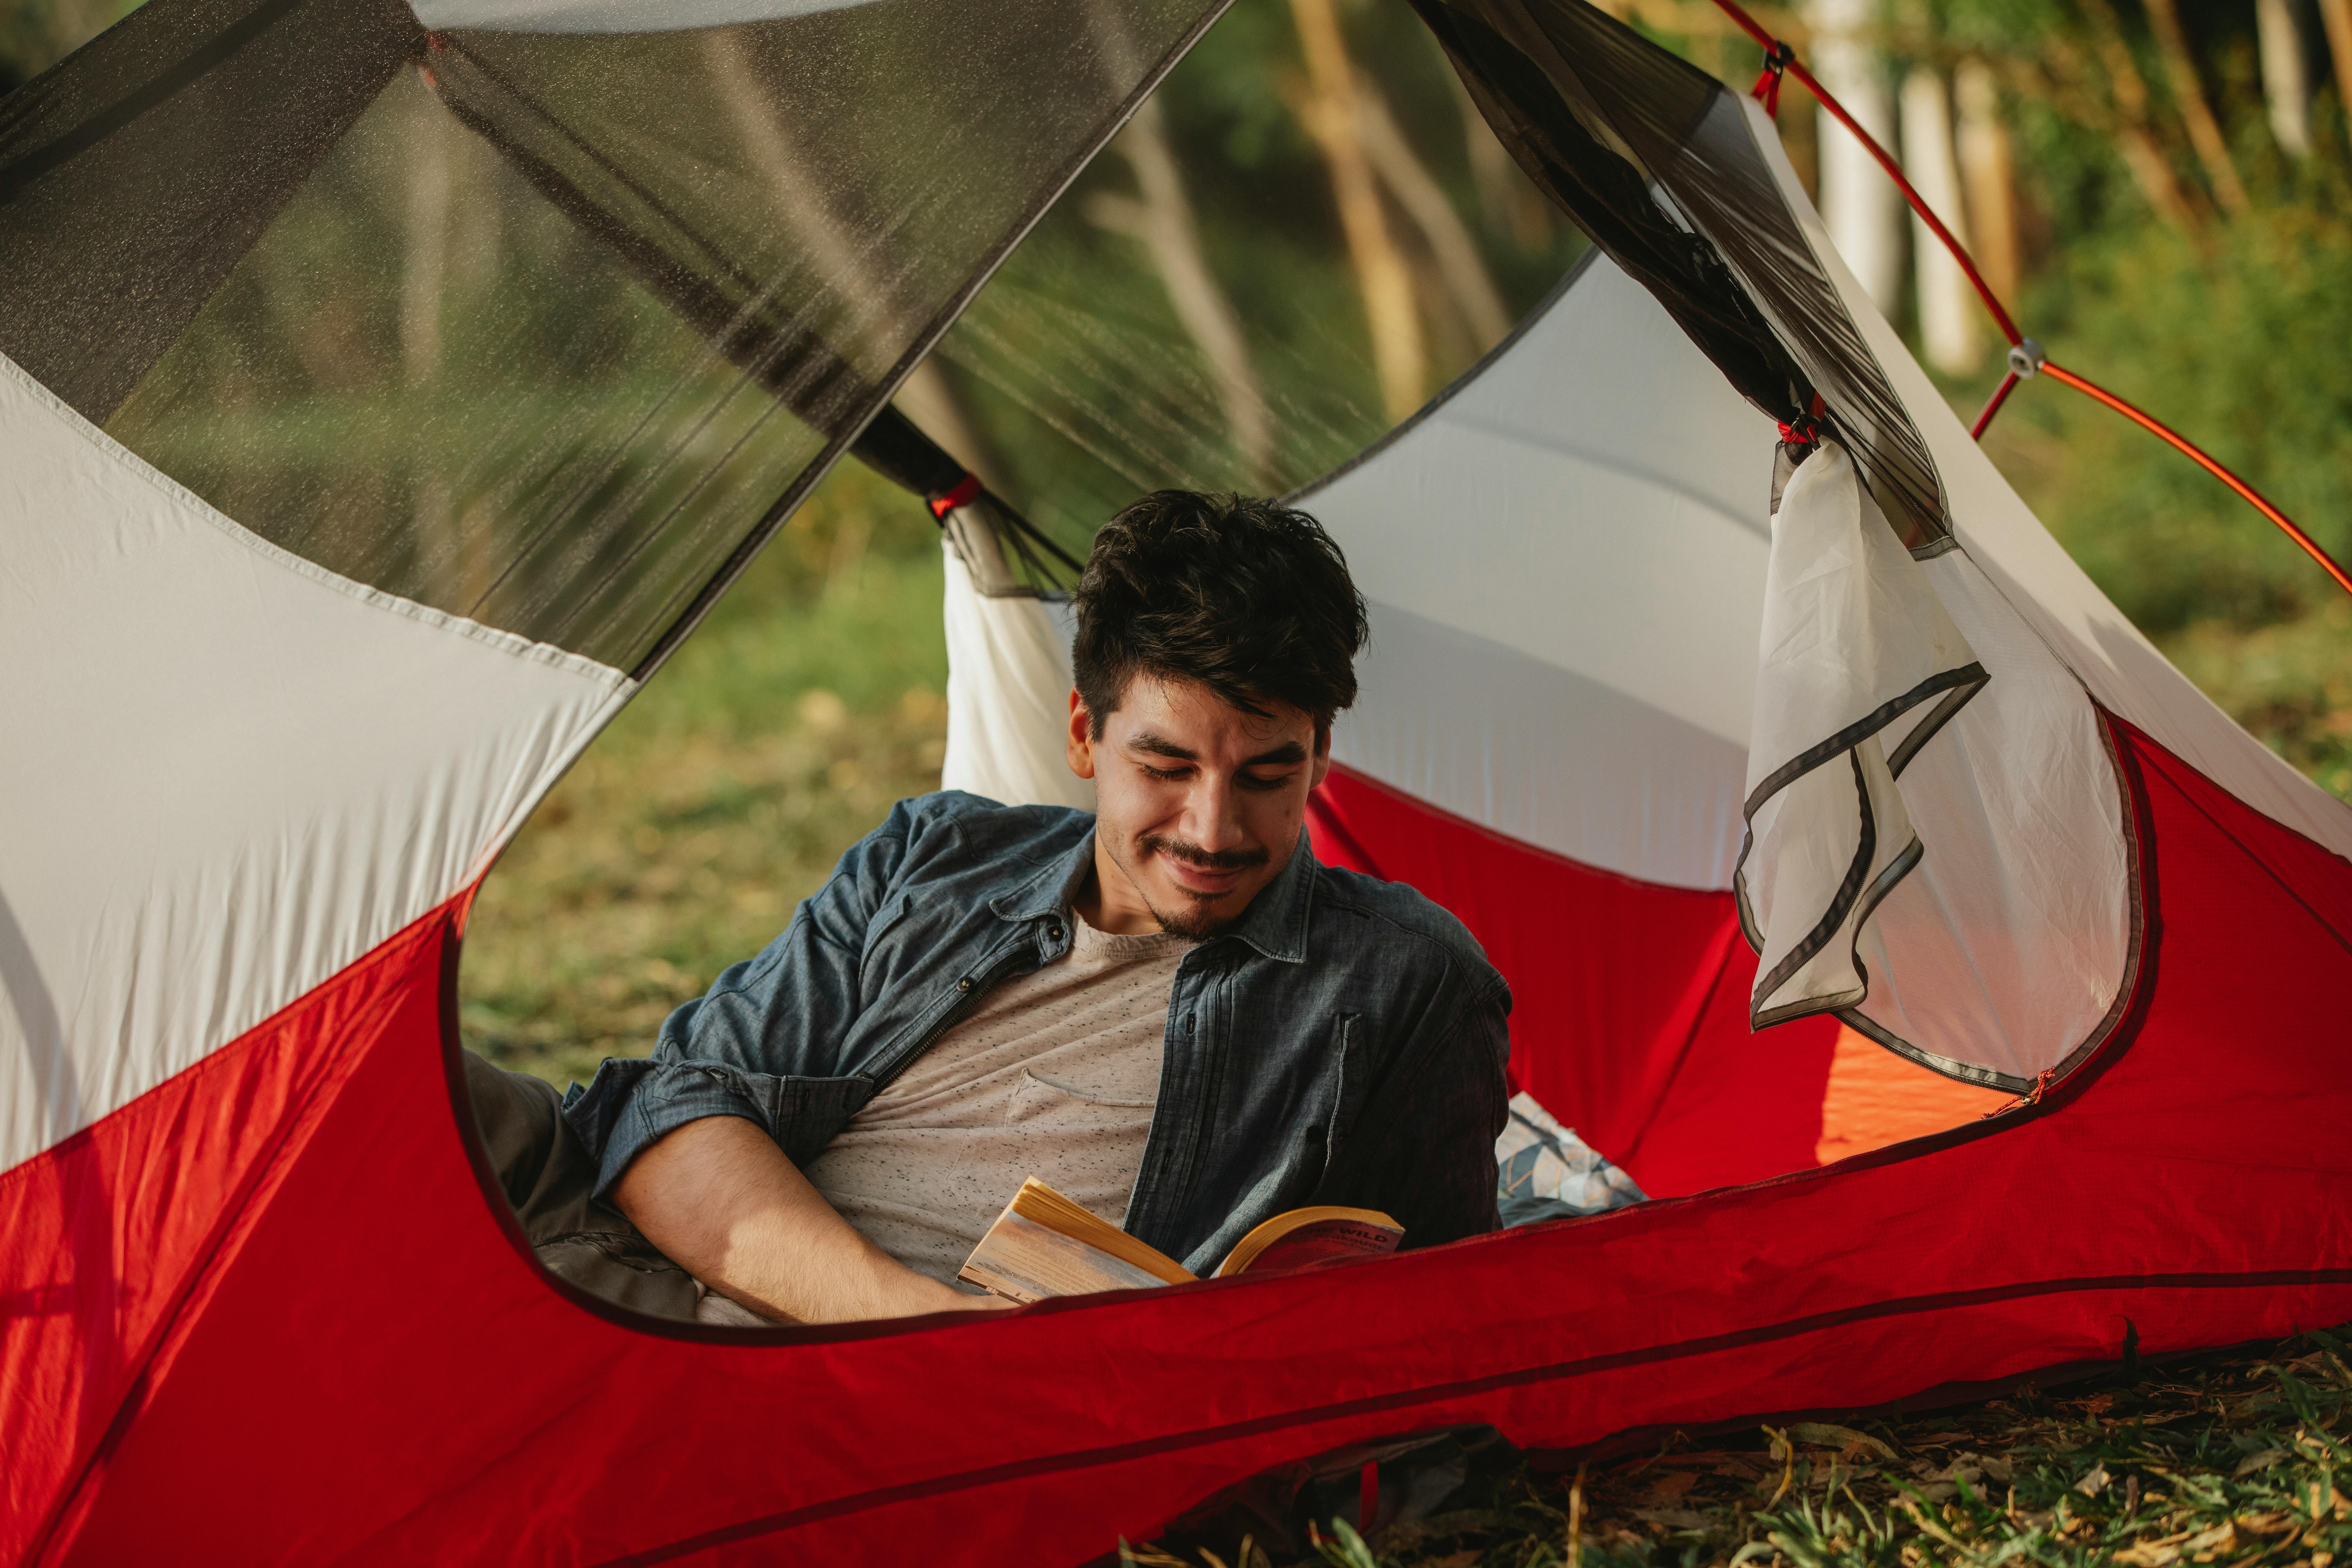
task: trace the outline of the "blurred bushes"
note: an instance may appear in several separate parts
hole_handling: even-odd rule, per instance
[[[2263,492],[2341,560],[2352,548],[2352,229],[2338,203],[2261,205],[2200,241],[2150,221],[2120,224],[2079,238],[2033,296],[2028,320],[2053,355],[2179,429]],[[2210,476],[2111,412],[2055,386],[2028,388],[2002,415],[2044,437],[2029,455],[2029,484],[2042,516],[2096,581],[2143,629],[2160,637],[2208,619],[2247,629],[2307,614],[2338,591],[2289,540]]]

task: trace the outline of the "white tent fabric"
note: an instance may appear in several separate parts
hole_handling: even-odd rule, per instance
[[[1062,605],[1020,591],[982,594],[957,543],[961,538],[993,549],[993,536],[985,519],[972,518],[943,541],[945,572],[944,627],[950,662],[948,738],[940,787],[965,791],[1010,805],[1062,805],[1092,811],[1093,785],[1071,772],[1065,755],[1071,675],[1071,627]],[[1004,579],[1000,562],[989,578]]]
[[[1871,983],[1854,950],[1878,903],[1917,866],[1926,851],[1904,802],[1905,766],[1986,682],[1984,670],[1940,604],[1922,567],[1903,547],[1842,445],[1825,438],[1790,479],[1774,517],[1748,769],[1748,843],[1735,884],[1744,927],[1759,957],[1751,1013],[1757,1026],[1861,1003]]]
[[[1726,889],[1738,856],[1776,429],[1739,398],[1646,291],[1596,253],[1556,300],[1455,390],[1368,457],[1298,498],[1337,537],[1370,605],[1371,641],[1359,666],[1360,699],[1334,728],[1334,758],[1381,782],[1489,828],[1594,867],[1673,886]]]
[[[0,1171],[39,1153],[249,1030],[475,881],[539,796],[634,688],[619,671],[352,584],[269,545],[141,461],[0,357],[0,658],[11,673],[0,700]]]
[[[423,27],[558,34],[613,34],[681,31],[747,22],[767,21],[872,4],[877,0],[412,0],[411,9]]]
[[[1742,841],[1769,572],[1769,485],[1777,433],[1690,344],[1662,308],[1605,259],[1595,259],[1552,306],[1458,390],[1374,454],[1301,500],[1339,538],[1373,608],[1361,699],[1335,729],[1335,756],[1366,774],[1458,816],[1588,865],[1675,887],[1730,888]],[[1842,1016],[1856,1028],[1955,1076],[2013,1088],[2065,1061],[2108,1020],[2132,962],[2129,870],[2119,790],[2093,711],[2077,683],[1962,549],[1906,565],[1993,679],[1906,772],[1903,797],[1927,858],[1878,904],[1849,957],[1872,981]],[[1912,368],[1899,340],[1875,345],[1890,364]],[[1852,833],[1816,847],[1851,864]]]

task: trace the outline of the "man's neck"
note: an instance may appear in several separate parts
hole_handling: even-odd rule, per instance
[[[1105,849],[1098,835],[1092,847],[1092,868],[1072,900],[1076,912],[1095,930],[1115,935],[1151,934],[1162,931],[1162,925],[1125,873]]]

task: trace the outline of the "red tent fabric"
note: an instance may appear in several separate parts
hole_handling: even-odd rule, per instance
[[[26,1235],[45,1190],[123,1168],[172,1131],[234,1120],[268,1131],[280,1151],[268,1196],[205,1228],[170,1299],[142,1313],[87,1307],[118,1274],[100,1240],[72,1252],[91,1272],[69,1277],[57,1255],[11,1248],[9,1300],[46,1299],[89,1327],[9,1340],[11,1453],[56,1457],[41,1484],[62,1506],[10,1540],[11,1554],[52,1562],[499,1559],[586,1563],[698,1560],[1085,1560],[1244,1475],[1356,1438],[1484,1420],[1527,1446],[1571,1447],[1631,1428],[1933,1398],[2043,1368],[2118,1358],[2128,1324],[2144,1355],[2278,1333],[2352,1316],[2352,1162],[2340,1133],[2352,1107],[2340,1037],[2323,1027],[2352,972],[2352,868],[2248,809],[2143,735],[2121,727],[2139,813],[2152,935],[2130,1019],[2092,1062],[2024,1111],[1828,1167],[1346,1268],[1045,1305],[1004,1321],[757,1332],[621,1322],[542,1278],[484,1190],[453,1108],[446,999],[459,911],[442,910],[320,998],[221,1054],[222,1068],[142,1100],[93,1137],[8,1176],[9,1234]],[[69,1405],[22,1398],[26,1386],[80,1389]],[[364,1010],[368,1028],[321,1028],[341,1008]],[[298,1054],[318,1064],[298,1087],[283,1064]]]

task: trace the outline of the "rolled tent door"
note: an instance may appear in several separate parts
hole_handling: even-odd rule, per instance
[[[1055,805],[1093,810],[1093,784],[1072,773],[1065,757],[1072,680],[1070,607],[1065,596],[1047,597],[1008,571],[995,504],[982,493],[945,514],[943,627],[949,659],[948,731],[940,787],[965,791],[1009,805]]]

